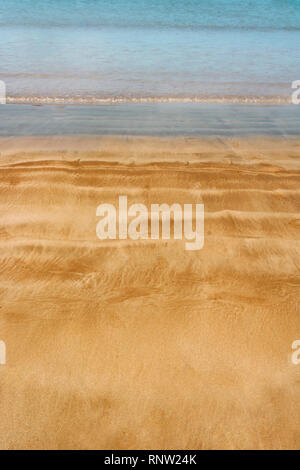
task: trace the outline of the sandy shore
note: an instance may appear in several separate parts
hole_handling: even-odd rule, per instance
[[[300,140],[279,138],[225,139],[136,139],[51,137],[47,138],[0,138],[0,234],[1,256],[0,285],[0,339],[6,342],[8,363],[0,368],[0,448],[5,449],[84,449],[147,449],[300,448],[300,367],[291,363],[291,343],[300,337],[299,307],[300,293]],[[205,203],[205,247],[200,251],[190,252],[183,250],[181,241],[99,241],[96,236],[96,207],[104,202],[116,203],[119,194],[128,196],[128,202]]]

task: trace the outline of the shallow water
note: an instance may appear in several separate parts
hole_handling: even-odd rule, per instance
[[[103,135],[177,136],[247,136],[268,135],[292,137],[299,136],[300,106],[288,105],[259,105],[200,103],[171,103],[137,104],[128,103],[124,104],[99,106],[80,106],[74,105],[56,106],[0,105],[0,137],[14,136]]]
[[[129,99],[148,97],[215,99],[289,99],[291,94],[291,81],[299,79],[300,50],[298,46],[300,38],[300,0],[254,0],[250,1],[234,0],[191,0],[183,2],[178,0],[83,0],[79,1],[57,0],[0,0],[0,79],[6,82],[8,95],[16,98],[51,97],[69,98],[76,101],[82,99],[92,102],[98,98],[116,98],[125,97]]]

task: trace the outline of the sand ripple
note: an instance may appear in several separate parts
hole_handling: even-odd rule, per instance
[[[0,238],[1,260],[0,283],[0,335],[7,345],[7,365],[0,368],[0,448],[100,448],[105,449],[158,448],[299,448],[300,436],[299,404],[300,366],[291,365],[291,343],[300,337],[299,314],[300,286],[300,144],[298,140],[270,139],[236,140],[49,138],[45,139],[1,139],[0,144]],[[96,238],[96,206],[104,202],[116,203],[119,194],[127,195],[129,203],[205,203],[205,247],[199,252],[185,252],[181,240],[101,241]]]

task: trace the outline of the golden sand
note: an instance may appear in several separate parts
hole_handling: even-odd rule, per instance
[[[300,337],[300,140],[272,139],[161,139],[65,138],[1,138],[0,143],[0,235],[1,257],[0,286],[0,339],[6,342],[8,364],[0,366],[0,448],[5,449],[275,449],[300,448],[300,367],[291,363],[291,343]],[[96,207],[103,202],[116,203],[119,195],[127,195],[129,203],[194,203],[203,201],[205,206],[205,245],[201,251],[184,251],[181,241],[168,240],[146,241],[102,241],[96,238]]]

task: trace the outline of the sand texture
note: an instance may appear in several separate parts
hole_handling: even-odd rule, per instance
[[[300,449],[300,367],[291,363],[291,343],[300,337],[300,140],[279,138],[225,139],[183,139],[51,137],[47,138],[0,138],[0,339],[6,342],[7,364],[0,367],[0,449]],[[205,203],[205,245],[201,251],[187,252],[181,240],[99,240],[96,236],[96,207],[102,203],[117,203],[118,195],[128,195],[128,203]]]

